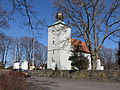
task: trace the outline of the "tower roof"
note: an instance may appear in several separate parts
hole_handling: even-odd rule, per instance
[[[56,17],[56,20],[54,24],[47,27],[49,27],[54,26],[60,24],[64,25],[65,26],[69,27],[69,26],[65,24],[64,20],[64,16],[62,12],[59,12],[57,13],[55,19]]]
[[[70,26],[66,25],[63,21],[60,20],[56,21],[53,25],[47,26],[50,27],[55,26],[56,25],[61,24],[70,28],[72,28]]]
[[[66,24],[61,20],[59,20],[54,23],[55,24]]]

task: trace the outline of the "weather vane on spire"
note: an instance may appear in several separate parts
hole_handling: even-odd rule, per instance
[[[56,19],[59,20],[63,20],[64,18],[63,13],[59,12],[56,14]]]

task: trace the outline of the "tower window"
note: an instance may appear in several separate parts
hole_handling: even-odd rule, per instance
[[[54,55],[54,51],[53,49],[53,53]]]
[[[55,62],[54,58],[52,58],[52,62]]]
[[[52,32],[55,32],[55,30],[52,30]]]
[[[51,42],[54,44],[54,41]]]

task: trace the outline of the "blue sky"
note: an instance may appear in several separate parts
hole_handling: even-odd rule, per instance
[[[34,8],[34,10],[38,12],[37,15],[38,18],[45,19],[47,23],[48,26],[53,24],[55,20],[54,15],[56,14],[56,10],[53,5],[52,2],[53,1],[55,0],[34,0],[33,4]],[[10,22],[10,27],[8,28],[4,28],[6,29],[5,33],[10,36],[17,37],[28,36],[32,37],[32,34],[28,31],[26,30],[29,28],[24,28],[24,30],[20,24],[20,23],[24,21],[21,21],[25,19],[23,17],[18,14],[20,13],[16,13],[14,16],[15,20],[11,21]],[[38,37],[39,42],[40,42],[47,46],[47,27],[40,26],[41,28],[45,28],[39,32],[41,32],[40,37],[39,39]],[[111,40],[107,40],[106,42],[105,40],[104,46],[108,47],[109,48],[115,48],[117,47],[117,43],[116,45],[115,43],[110,41]],[[7,1],[6,3],[6,1],[8,0],[4,0],[3,4],[7,6],[6,10],[7,9],[11,6],[9,6]]]
[[[33,8],[34,8],[33,10],[37,11],[37,15],[38,19],[45,19],[47,23],[48,26],[54,23],[55,8],[54,7],[52,4],[52,0],[35,0],[33,3]],[[24,30],[20,24],[21,23],[24,21],[21,21],[25,19],[20,15],[18,14],[20,13],[15,13],[13,17],[14,17],[14,20],[12,21],[10,21],[10,26],[9,28],[5,28],[6,30],[5,32],[7,35],[15,37],[28,36],[32,37],[32,35],[28,30],[27,32],[28,28],[24,28]],[[47,27],[41,26],[40,27],[45,29],[43,30],[41,30],[40,38],[37,39],[42,43],[47,46]],[[1,2],[6,6],[8,7],[5,9],[9,10],[9,8],[11,8],[8,3],[7,0],[3,1],[5,2]]]

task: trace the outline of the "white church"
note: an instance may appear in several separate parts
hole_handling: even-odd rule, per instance
[[[91,64],[91,59],[89,51],[86,46],[86,43],[75,39],[71,39],[71,28],[64,23],[63,20],[63,14],[61,13],[57,13],[56,17],[57,19],[57,21],[52,25],[48,27],[48,54],[47,69],[50,69],[55,70],[57,68],[59,70],[72,70],[71,61],[67,59],[69,59],[69,56],[71,56],[71,51],[73,44],[78,44],[82,46],[82,48],[81,49],[85,57],[88,58],[89,62],[89,65],[88,70],[91,70],[92,69]],[[97,59],[96,64],[97,62],[96,66],[96,70],[104,70],[104,68],[101,64],[101,60],[99,59]]]

